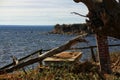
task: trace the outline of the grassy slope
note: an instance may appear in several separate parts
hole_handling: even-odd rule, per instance
[[[119,58],[120,56],[120,52],[115,52],[111,54],[111,59],[112,65],[118,60],[119,60],[118,64],[111,69],[115,72],[114,73],[110,75],[108,74],[103,74],[105,75],[101,74],[98,70],[100,70],[97,68],[100,68],[96,65],[90,62],[85,62],[87,63],[81,64],[77,63],[72,65],[66,66],[64,65],[63,67],[59,67],[59,68],[54,67],[43,69],[39,69],[28,71],[27,74],[23,73],[24,72],[19,72],[12,74],[8,74],[2,75],[0,76],[0,80],[4,79],[11,80],[98,80],[102,79],[111,80],[120,80],[119,74],[120,75],[119,73],[118,73],[120,69],[120,62]]]

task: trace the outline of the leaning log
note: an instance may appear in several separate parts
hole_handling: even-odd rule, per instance
[[[28,58],[38,53],[41,53],[42,51],[42,49],[39,50],[34,52],[24,57],[19,59],[18,62],[21,63],[19,62],[23,61]],[[1,70],[3,70],[12,66],[13,66],[13,63],[11,63],[1,68],[0,69]]]
[[[88,42],[80,36],[79,36],[75,38],[62,45],[59,47],[54,48],[49,51],[48,51],[44,53],[38,57],[27,61],[22,63],[19,63],[19,64],[12,67],[8,69],[2,70],[0,72],[1,74],[6,73],[12,72],[19,69],[32,64],[38,62],[39,62],[48,57],[54,56],[53,55],[61,52],[67,50],[71,48],[71,46],[72,46],[78,43],[79,42]]]

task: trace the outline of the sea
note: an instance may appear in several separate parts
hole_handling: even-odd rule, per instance
[[[55,27],[51,25],[45,26],[32,26],[26,25],[28,26],[18,25],[1,25],[0,28],[0,67],[2,67],[10,63],[12,63],[12,59],[11,56],[14,56],[18,58],[19,59],[36,51],[41,49],[46,50],[52,49],[53,48],[58,47],[62,45],[73,38],[77,36],[78,35],[73,34],[69,35],[65,34],[52,34],[48,33],[51,32],[54,28]],[[96,42],[95,35],[90,35],[84,38],[87,40],[88,40],[89,43],[79,43],[72,47],[77,48],[91,46],[95,46],[96,44]],[[83,52],[83,57],[81,59],[82,61],[87,60],[90,58],[91,54],[89,49],[85,49],[87,50],[78,50]],[[109,44],[120,44],[120,40],[113,38],[109,37],[108,40]],[[116,46],[118,47],[111,47],[110,46],[109,51],[112,52],[120,51],[120,46]],[[94,49],[95,54],[97,51],[97,49]]]

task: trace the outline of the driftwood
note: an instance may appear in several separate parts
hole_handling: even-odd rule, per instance
[[[118,2],[115,0],[73,0],[77,3],[81,2],[85,4],[87,7],[89,11],[89,14],[88,12],[87,17],[90,18],[86,20],[88,26],[90,30],[97,34],[107,36],[113,37],[119,39],[120,39],[120,2]]]
[[[24,60],[28,58],[33,55],[38,54],[36,53],[41,53],[42,51],[42,49],[39,50],[34,52],[24,57],[19,59],[18,61],[19,63]],[[1,68],[0,69],[1,70],[3,70],[10,67],[14,65],[14,61],[13,63],[11,63]]]
[[[53,55],[61,52],[71,48],[71,46],[72,46],[79,42],[88,42],[80,36],[77,37],[69,41],[63,45],[62,45],[59,47],[54,48],[49,51],[46,52],[42,54],[38,57],[27,61],[22,63],[19,63],[19,64],[12,67],[8,69],[1,70],[0,72],[1,74],[6,73],[12,72],[19,69],[34,63],[39,62],[40,62],[44,59],[48,57],[53,56]]]

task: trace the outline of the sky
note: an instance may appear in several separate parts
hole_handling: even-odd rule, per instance
[[[71,12],[77,12],[81,14],[86,15],[88,11],[84,4],[80,3],[76,3],[72,0],[0,0],[0,25],[47,25],[64,24],[68,24],[79,23],[83,23],[85,22],[85,18],[81,17],[77,15],[71,14]]]

